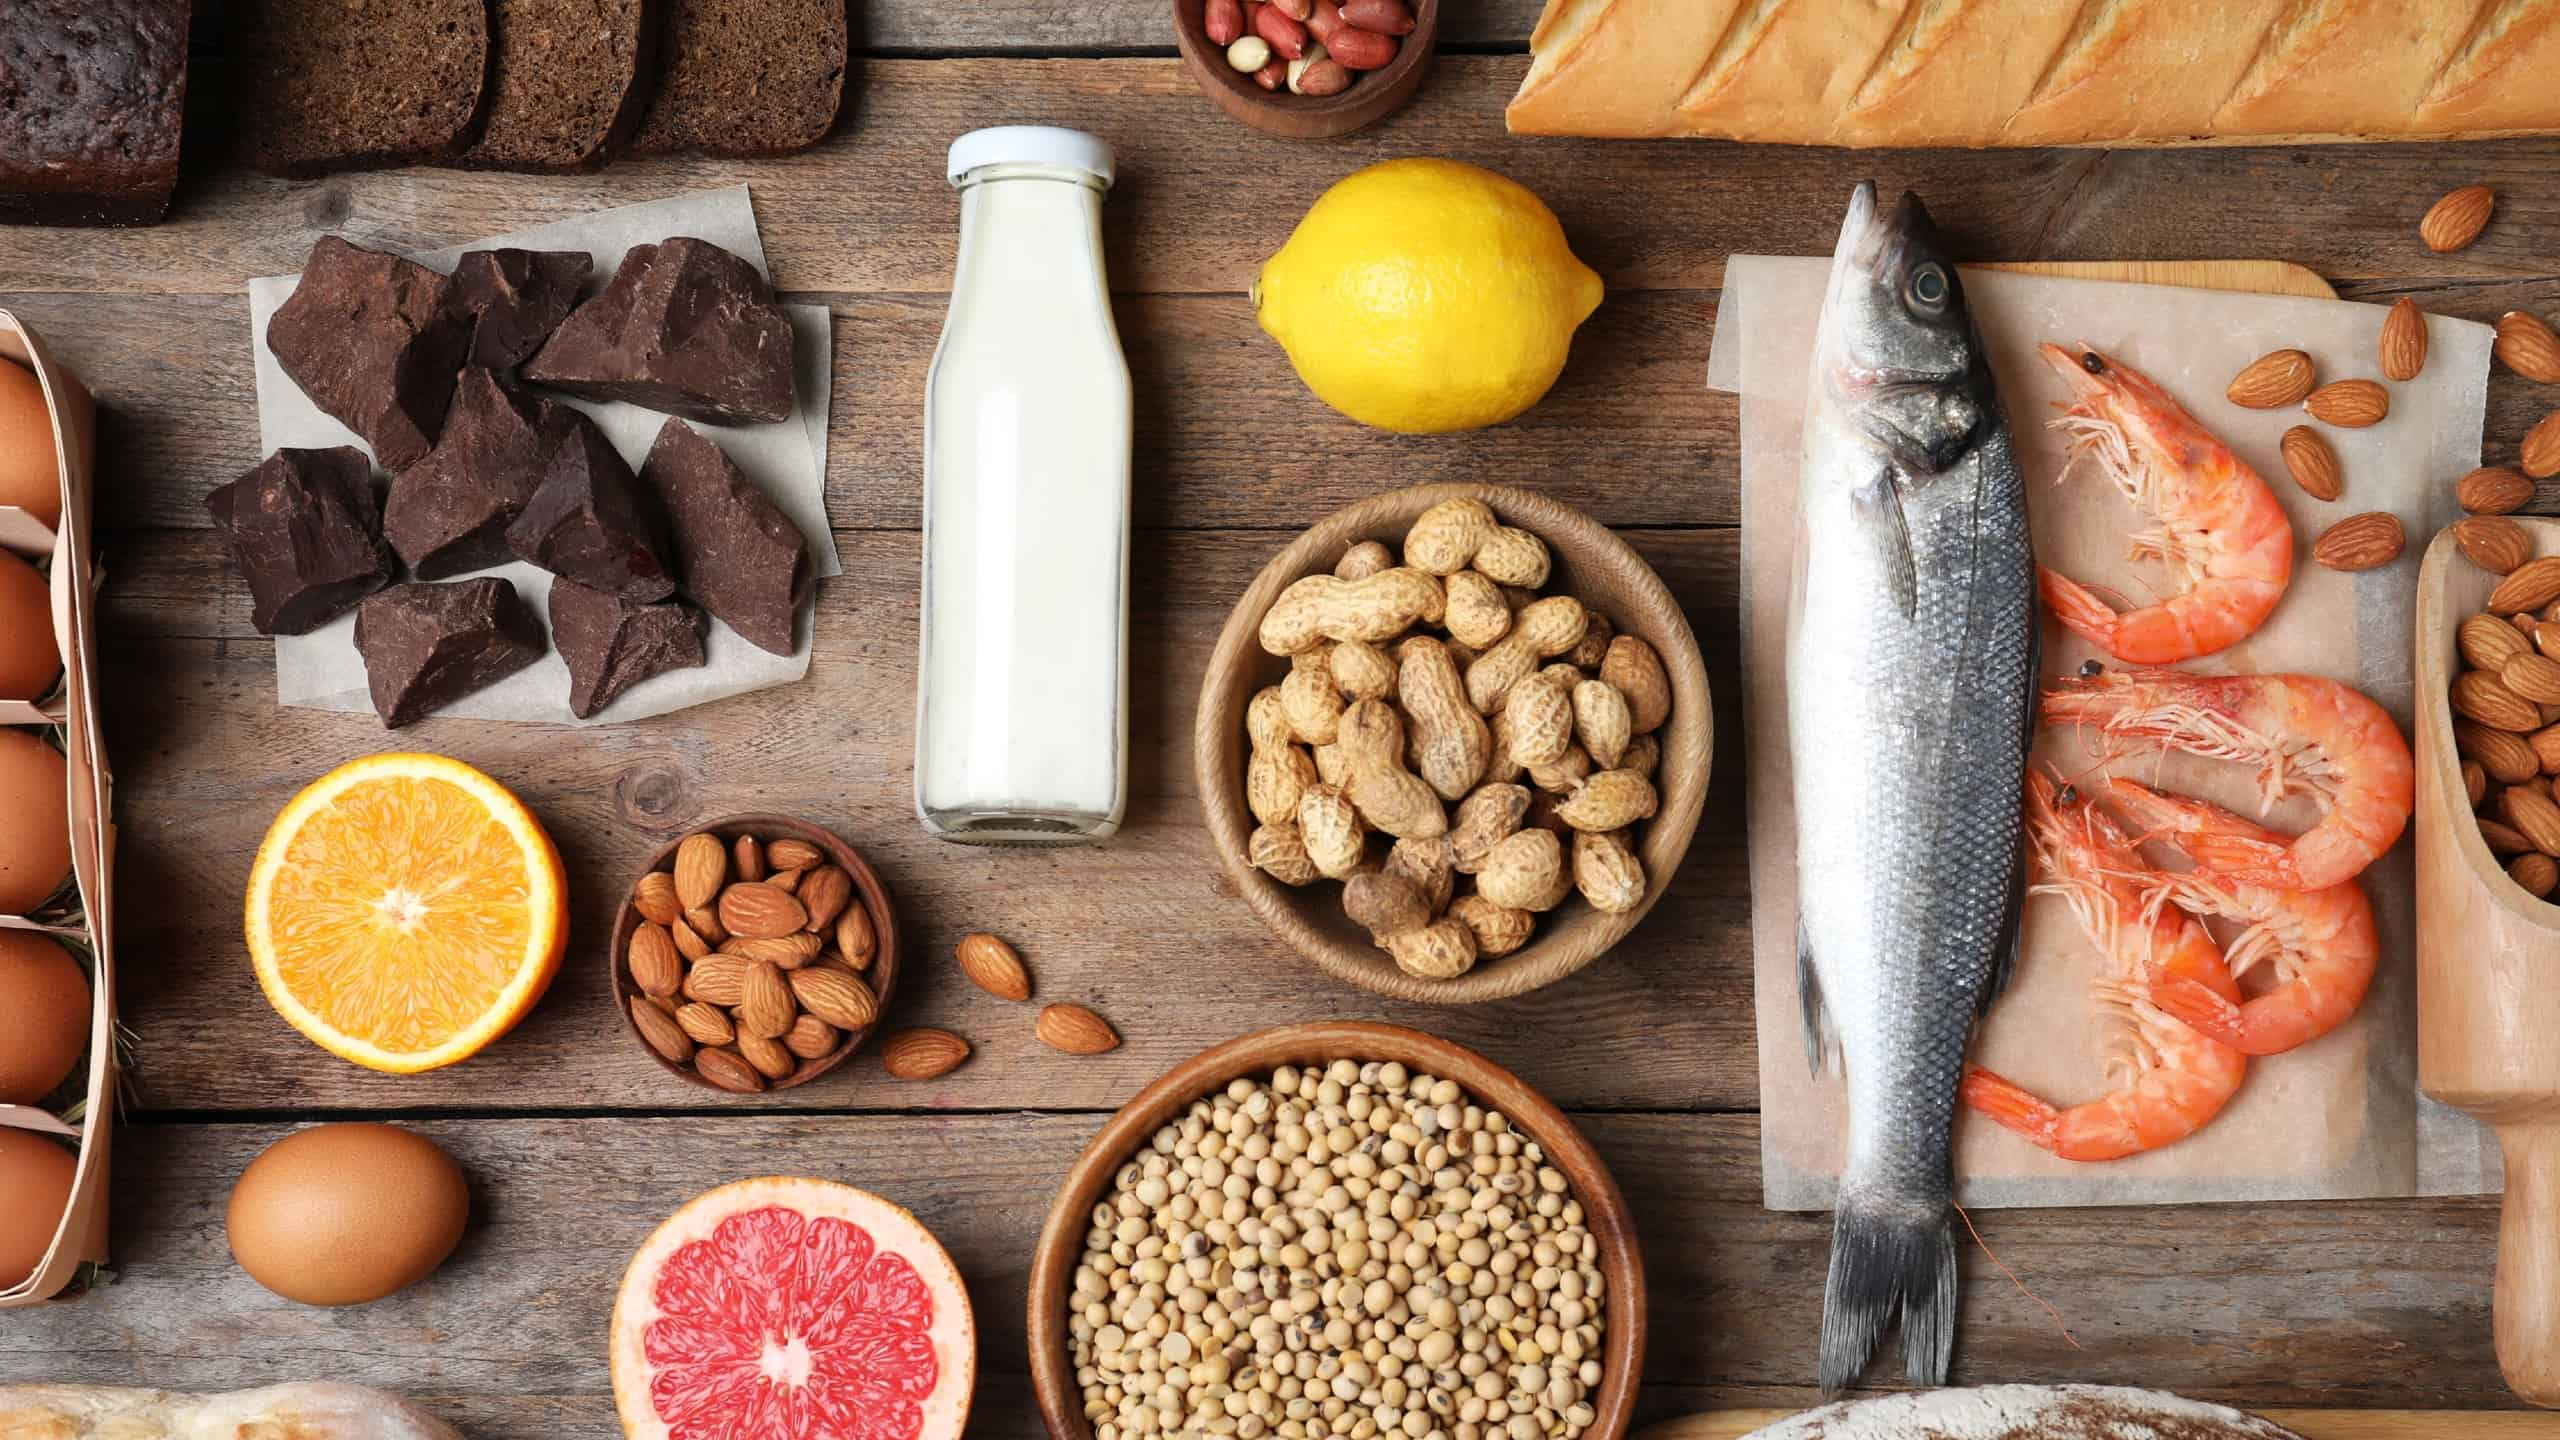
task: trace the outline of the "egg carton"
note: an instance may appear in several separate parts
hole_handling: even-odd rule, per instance
[[[56,694],[41,703],[0,702],[0,725],[45,726],[66,754],[74,877],[70,886],[35,917],[0,916],[0,927],[55,935],[89,958],[93,1003],[87,1069],[77,1102],[58,1113],[45,1107],[0,1105],[0,1126],[37,1131],[71,1141],[77,1148],[75,1179],[68,1207],[32,1277],[0,1293],[0,1309],[36,1303],[61,1293],[84,1269],[105,1264],[108,1177],[117,1065],[113,972],[113,831],[110,775],[101,740],[96,697],[96,579],[93,532],[94,402],[79,379],[51,356],[35,330],[0,309],[0,356],[33,369],[45,396],[57,454],[62,516],[58,529],[14,507],[0,507],[0,546],[49,566],[55,629],[65,666]]]

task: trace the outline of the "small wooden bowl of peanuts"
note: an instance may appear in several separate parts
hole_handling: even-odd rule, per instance
[[[1273,558],[1238,601],[1212,653],[1195,724],[1195,765],[1209,827],[1232,883],[1280,938],[1330,974],[1393,998],[1455,1004],[1496,1000],[1548,985],[1588,965],[1626,936],[1664,892],[1687,850],[1707,793],[1714,729],[1706,670],[1682,608],[1650,566],[1609,529],[1556,500],[1508,487],[1439,483],[1357,502],[1323,519]]]

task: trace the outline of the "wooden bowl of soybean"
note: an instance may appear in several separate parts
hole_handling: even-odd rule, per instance
[[[1561,1173],[1598,1253],[1595,1266],[1602,1281],[1600,1380],[1584,1401],[1595,1412],[1579,1440],[1623,1440],[1634,1412],[1646,1342],[1646,1278],[1632,1213],[1597,1151],[1563,1112],[1509,1071],[1475,1051],[1408,1027],[1362,1022],[1334,1021],[1290,1025],[1248,1034],[1210,1048],[1173,1067],[1114,1114],[1078,1156],[1051,1204],[1034,1254],[1027,1298],[1029,1354],[1037,1402],[1051,1440],[1095,1440],[1071,1353],[1067,1304],[1096,1207],[1103,1204],[1123,1167],[1165,1126],[1238,1080],[1266,1081],[1282,1065],[1317,1070],[1346,1060],[1360,1066],[1392,1064],[1457,1085],[1465,1100],[1499,1115],[1541,1149],[1546,1165]]]
[[[1226,872],[1241,896],[1284,942],[1328,974],[1391,998],[1448,1004],[1477,1003],[1519,995],[1562,980],[1597,960],[1631,932],[1665,893],[1687,853],[1708,792],[1714,741],[1712,701],[1704,662],[1682,606],[1650,565],[1610,529],[1562,502],[1521,489],[1478,484],[1431,484],[1394,491],[1349,505],[1318,522],[1274,556],[1241,595],[1213,649],[1195,719],[1194,761],[1208,826]],[[1287,677],[1291,661],[1263,650],[1259,635],[1262,618],[1288,586],[1309,575],[1330,574],[1348,549],[1363,541],[1378,541],[1399,558],[1413,522],[1434,505],[1461,497],[1482,501],[1507,525],[1529,530],[1546,543],[1552,569],[1541,595],[1570,595],[1609,620],[1615,633],[1642,638],[1658,656],[1671,688],[1671,712],[1658,730],[1657,813],[1639,824],[1635,845],[1647,882],[1641,900],[1623,913],[1602,913],[1576,894],[1539,916],[1527,944],[1507,955],[1482,959],[1453,979],[1424,978],[1405,971],[1342,911],[1342,884],[1322,879],[1291,888],[1249,863],[1249,841],[1258,821],[1246,802],[1247,708],[1256,692]]]

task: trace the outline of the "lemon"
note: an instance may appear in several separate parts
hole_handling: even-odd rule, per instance
[[[1573,332],[1602,300],[1602,280],[1572,254],[1556,216],[1526,187],[1482,168],[1440,159],[1406,158],[1375,164],[1342,180],[1321,196],[1280,251],[1264,265],[1253,295],[1260,324],[1286,351],[1299,376],[1318,397],[1354,420],[1399,433],[1442,433],[1499,423],[1525,411],[1545,394],[1562,370]]]

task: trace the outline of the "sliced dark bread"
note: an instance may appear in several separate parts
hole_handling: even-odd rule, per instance
[[[636,154],[692,151],[727,156],[774,156],[814,145],[833,127],[843,107],[849,40],[847,0],[671,0],[656,92],[630,148]]]
[[[627,141],[639,123],[655,74],[664,0],[491,0],[493,47],[486,118],[476,141],[462,153],[462,164],[478,168],[569,172],[599,166]]]
[[[230,0],[227,55],[233,58],[244,159],[264,172],[296,176],[450,158],[470,139],[484,99],[491,46],[485,0]]]
[[[0,5],[0,223],[115,225],[155,223],[165,214],[177,177],[189,46],[189,0],[8,0]]]

